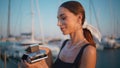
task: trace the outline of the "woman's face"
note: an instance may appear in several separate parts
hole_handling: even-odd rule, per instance
[[[60,7],[58,11],[58,15],[57,16],[58,20],[58,24],[57,24],[60,28],[64,35],[65,35],[75,32],[77,29],[78,28],[81,26],[81,20],[79,16],[80,15],[75,15],[67,9],[63,7]]]

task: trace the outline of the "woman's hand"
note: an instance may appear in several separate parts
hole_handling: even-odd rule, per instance
[[[24,60],[25,61],[21,60],[20,66],[22,67],[20,68],[49,68],[45,60],[42,60],[31,64]]]
[[[19,64],[20,68],[51,68],[52,66],[52,61],[53,63],[52,58],[52,54],[49,48],[45,47],[38,47],[40,48],[38,49],[45,50],[47,55],[48,55],[48,58],[41,60],[37,62],[31,64],[24,60],[25,61],[21,60],[21,62]]]

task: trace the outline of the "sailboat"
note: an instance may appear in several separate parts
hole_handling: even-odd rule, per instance
[[[111,15],[111,20],[110,20],[113,24],[112,24],[113,27],[111,32],[113,32],[111,35],[107,35],[107,36],[102,37],[102,41],[101,42],[102,45],[104,46],[105,49],[116,49],[116,48],[120,48],[120,40],[118,35],[118,27],[120,26],[118,25],[118,18],[115,15],[113,15],[114,13],[112,13],[113,8],[110,6],[111,11],[110,9],[111,12],[110,15]],[[116,33],[115,31],[117,31]],[[113,20],[115,20],[113,21]],[[114,23],[113,23],[114,22]]]
[[[37,44],[41,47],[46,47],[50,49],[52,53],[52,54],[55,58],[58,54],[60,50],[61,49],[57,46],[54,46],[46,44],[44,38],[44,36],[42,28],[42,24],[40,25],[41,29],[40,27],[41,33],[42,37],[41,35],[42,39],[43,40],[39,41],[35,40],[34,35],[34,15],[33,4],[33,0],[31,0],[31,5],[32,11],[31,9],[32,19],[32,27],[31,38],[29,39],[25,39],[20,42],[20,45],[30,45]],[[38,0],[36,0],[36,4],[38,12],[38,16],[40,20],[40,15],[39,4]]]
[[[120,43],[118,39],[112,36],[107,36],[102,39],[102,43],[100,44],[104,45],[104,48],[107,49],[111,49],[120,48]]]
[[[32,18],[32,31],[30,35],[31,35],[31,38],[21,39],[21,41],[17,41],[17,43],[15,41],[16,41],[14,37],[10,34],[10,4],[11,4],[11,0],[9,0],[9,8],[8,8],[9,10],[8,10],[8,32],[7,32],[7,36],[8,36],[7,40],[6,40],[6,44],[7,42],[12,42],[12,44],[9,44],[9,46],[6,46],[2,48],[2,51],[4,49],[5,52],[6,52],[6,54],[8,55],[8,59],[9,57],[16,58],[16,59],[20,59],[25,52],[25,50],[29,45],[32,45],[32,44],[38,44],[38,45],[42,45],[42,42],[38,41],[34,39],[34,20],[33,19],[35,18],[33,17],[33,10],[32,10],[32,16],[33,18]],[[28,46],[21,46],[21,45],[28,45]],[[31,1],[33,1],[31,0]],[[32,4],[32,2],[31,3]],[[4,48],[5,48],[5,49]]]
[[[10,27],[10,22],[11,10],[11,0],[9,0],[8,9],[8,19],[7,32],[7,38],[6,39],[2,39],[6,42],[16,42],[16,40],[15,36],[14,36],[9,32],[11,32]]]
[[[35,40],[34,35],[34,12],[33,7],[34,9],[33,4],[33,0],[31,0],[31,9],[32,7],[31,11],[32,17],[32,21],[31,26],[32,24],[31,35],[30,33],[31,37],[29,40],[29,38],[25,39],[20,42],[21,45],[27,45],[34,44],[39,43],[37,44],[42,44],[42,42]]]
[[[115,36],[112,35],[112,36],[104,36],[104,37],[100,33],[98,30],[100,30],[97,15],[96,14],[95,8],[93,3],[92,0],[89,1],[90,5],[89,7],[90,7],[90,12],[91,12],[91,5],[94,10],[94,13],[95,13],[96,23],[97,23],[98,30],[95,28],[91,26],[87,27],[91,29],[92,28],[92,30],[91,33],[93,34],[93,36],[95,36],[96,38],[95,42],[96,42],[96,46],[98,49],[102,49],[103,50],[103,49],[106,49],[106,48],[109,49],[109,48],[119,48],[120,47],[120,43]],[[90,20],[91,20],[91,17],[90,17]],[[90,15],[90,16],[92,16]],[[91,14],[91,13],[90,14]],[[111,15],[112,16],[112,15]],[[113,18],[112,18],[113,19]],[[115,27],[115,26],[114,26]],[[95,29],[96,29],[96,30]],[[96,31],[97,31],[97,32]],[[98,40],[97,40],[98,39]],[[97,41],[96,40],[97,40]]]

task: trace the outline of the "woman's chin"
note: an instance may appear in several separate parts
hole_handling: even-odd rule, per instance
[[[68,35],[68,33],[63,32],[63,35]]]

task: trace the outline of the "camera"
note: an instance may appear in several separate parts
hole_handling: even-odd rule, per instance
[[[25,60],[29,63],[33,63],[41,60],[44,59],[48,58],[48,57],[45,50],[39,50],[39,45],[35,44],[33,45],[32,45],[25,50],[29,53],[27,53],[23,54],[22,59],[23,60]]]

